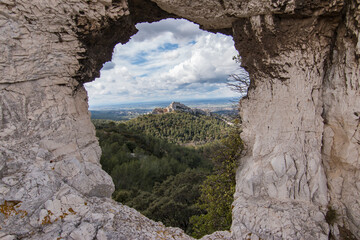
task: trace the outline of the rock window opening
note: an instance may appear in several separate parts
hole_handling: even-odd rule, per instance
[[[104,170],[111,175],[115,185],[114,199],[136,209],[151,219],[162,222],[167,226],[179,227],[192,236],[197,237],[219,230],[228,230],[231,224],[231,210],[232,194],[228,193],[235,183],[235,165],[242,143],[239,137],[239,130],[232,121],[238,115],[235,103],[248,86],[248,74],[239,67],[239,58],[231,37],[202,31],[198,26],[183,19],[167,19],[152,24],[146,23],[136,24],[139,31],[126,45],[119,44],[114,48],[112,60],[103,65],[100,78],[85,85],[89,95],[89,107],[102,151],[101,163]],[[224,200],[219,207],[224,216],[217,217],[217,222],[214,226],[206,222],[211,218],[216,218],[205,205],[211,200],[207,194],[223,196]],[[221,182],[224,192],[211,192],[215,182]],[[234,170],[226,173],[225,160],[230,160],[226,163]]]

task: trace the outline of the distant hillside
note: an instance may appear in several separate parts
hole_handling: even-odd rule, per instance
[[[104,170],[111,175],[115,185],[116,190],[113,195],[114,199],[138,210],[148,217],[157,221],[161,221],[168,226],[174,226],[182,228],[190,234],[192,230],[189,224],[190,217],[194,215],[199,215],[204,212],[195,204],[200,195],[200,186],[202,183],[211,172],[213,165],[211,159],[207,158],[208,150],[190,148],[169,143],[165,140],[156,138],[128,128],[125,123],[106,120],[92,120],[96,128],[96,132],[102,150],[101,163]]]
[[[167,176],[184,171],[188,168],[204,167],[208,169],[209,165],[208,160],[203,158],[199,152],[192,148],[187,148],[174,144],[169,143],[165,140],[154,137],[143,132],[136,131],[129,128],[125,123],[102,120],[93,120],[102,150],[101,163],[104,170],[110,173],[113,178],[119,181],[114,181],[115,185],[120,184],[122,188],[126,188],[125,183],[132,187],[134,186],[139,187],[144,190],[148,190],[152,188],[153,184],[165,180]],[[126,180],[126,174],[118,174],[118,171],[129,171],[132,167],[136,167],[132,170],[139,172],[132,181]],[[163,167],[165,173],[161,176],[151,177],[152,181],[142,181],[140,177],[144,169],[144,176],[148,177],[152,174],[157,174],[150,171],[161,172]],[[152,166],[158,166],[154,170],[150,165],[136,169],[146,162],[148,163],[152,162]],[[116,165],[126,165],[126,169],[117,169]],[[137,162],[132,166],[132,162]],[[136,164],[140,164],[138,167]]]
[[[132,119],[137,117],[141,115],[149,113],[150,111],[146,109],[133,109],[131,110],[94,110],[90,111],[91,113],[91,118],[94,119],[102,119],[118,121],[124,121]]]
[[[153,110],[155,114],[157,109],[161,112],[167,112],[167,110],[176,109],[176,112],[180,110],[177,106],[184,106],[197,114],[212,115],[218,115],[224,118],[233,118],[233,116],[237,115],[237,111],[234,102],[227,98],[222,99],[212,99],[194,100],[182,101],[181,103],[175,102],[171,105],[169,101],[163,102],[133,103],[128,103],[113,105],[107,105],[95,107],[90,105],[91,119],[105,119],[119,121],[124,121],[138,117],[140,115],[151,113]]]
[[[168,107],[162,108],[155,108],[152,112],[152,114],[162,114],[174,112],[178,112],[189,113],[195,115],[205,115],[210,116],[212,115],[210,111],[206,111],[199,109],[195,108],[191,108],[179,102],[172,102]]]
[[[188,233],[196,237],[200,237],[218,230],[228,230],[231,225],[231,207],[235,186],[235,172],[239,149],[242,143],[239,137],[240,133],[236,127],[228,125],[224,121],[214,117],[201,114],[197,114],[192,111],[185,112],[179,111],[177,106],[171,106],[178,110],[163,114],[148,114],[125,122],[106,120],[93,120],[102,151],[101,164],[104,170],[110,174],[115,184],[114,199],[136,209],[155,221],[161,221],[167,226],[179,227]],[[216,196],[215,200],[209,200],[208,196]],[[206,225],[209,221],[217,224]],[[180,105],[185,111],[190,109]],[[200,144],[195,147],[185,145]]]
[[[127,121],[126,124],[129,128],[135,131],[140,131],[152,136],[164,139],[173,143],[203,143],[222,138],[227,135],[231,127],[223,121],[217,118],[200,114],[196,115],[186,112],[180,112],[175,111],[165,114],[153,114],[143,115],[131,120]]]

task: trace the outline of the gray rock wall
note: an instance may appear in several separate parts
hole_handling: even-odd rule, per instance
[[[360,35],[359,31],[360,21],[360,1],[352,1],[346,8],[346,13],[343,17],[344,21],[340,23],[334,37],[334,45],[328,62],[326,68],[326,74],[324,78],[322,98],[324,103],[322,116],[324,120],[322,158],[327,177],[329,204],[335,210],[338,215],[337,221],[333,228],[334,234],[343,233],[342,235],[346,234],[346,229],[350,230],[359,240],[360,236],[360,137],[360,68],[359,62],[360,56]]]
[[[129,10],[126,1],[65,1],[59,0],[29,1],[8,0],[0,2],[0,198],[0,239],[156,239],[191,239],[178,229],[167,228],[146,218],[136,211],[109,199],[115,188],[111,177],[102,170],[99,161],[101,151],[95,136],[95,131],[90,119],[87,102],[87,94],[82,84],[98,75],[102,63],[110,59],[113,46],[119,42],[126,42],[136,30],[129,16]]]
[[[101,153],[89,115],[86,92],[82,84],[95,78],[104,62],[110,59],[113,46],[119,42],[125,43],[136,31],[134,24],[141,21],[154,21],[168,17],[180,16],[198,23],[205,29],[233,34],[236,46],[243,59],[243,66],[249,71],[252,82],[248,97],[241,102],[241,116],[243,120],[243,138],[248,148],[237,174],[237,185],[233,213],[232,235],[220,232],[206,238],[211,239],[326,239],[330,236],[337,239],[352,235],[360,239],[359,131],[360,115],[359,68],[360,50],[360,2],[339,0],[276,1],[264,0],[224,1],[206,0],[197,1],[159,0],[148,1],[142,0],[90,0],[50,0],[1,0],[0,8],[0,239],[191,239],[178,229],[165,227],[146,218],[134,210],[108,199],[115,188],[111,179],[102,169],[98,161]],[[329,225],[326,216],[330,205],[338,216]]]
[[[249,148],[237,175],[237,189],[235,195],[233,233],[238,238],[256,234],[260,238],[289,239],[326,239],[330,236],[336,239],[344,239],[348,236],[360,238],[359,170],[360,165],[359,148],[359,119],[358,115],[360,99],[359,82],[359,28],[359,2],[351,2],[334,4],[311,16],[304,19],[288,18],[274,15],[257,16],[237,21],[234,25],[234,35],[237,47],[244,60],[243,64],[249,71],[253,81],[248,98],[241,101],[241,113],[244,131],[241,136]],[[336,212],[336,218],[331,220],[329,208]]]
[[[235,199],[234,216],[243,216],[234,220],[233,229],[238,239],[252,233],[262,238],[287,239],[328,239],[329,228],[325,220],[328,202],[327,178],[322,160],[322,142],[324,125],[322,116],[323,110],[322,84],[326,73],[325,66],[330,57],[334,33],[339,21],[338,16],[321,19],[314,17],[304,19],[285,19],[274,16],[256,16],[244,21],[240,21],[235,24],[235,32],[244,32],[248,29],[248,35],[235,34],[240,52],[244,52],[245,63],[254,77],[248,98],[243,100],[240,107],[244,130],[242,136],[248,147],[246,156],[241,160],[243,165],[237,172],[237,187]],[[249,51],[250,47],[259,45],[255,51]]]

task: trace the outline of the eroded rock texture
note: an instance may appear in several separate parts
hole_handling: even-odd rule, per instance
[[[243,57],[243,64],[249,71],[253,81],[248,98],[241,102],[241,113],[244,123],[244,131],[242,136],[249,148],[237,175],[237,189],[235,199],[234,217],[233,230],[237,237],[243,237],[254,234],[262,238],[287,239],[326,239],[330,236],[343,239],[350,231],[358,238],[360,237],[359,192],[358,184],[360,176],[359,147],[359,119],[356,113],[359,109],[359,32],[358,28],[359,12],[359,2],[337,2],[316,10],[303,19],[295,16],[255,16],[237,21],[233,26],[236,45]],[[336,211],[336,219],[332,217],[330,208]]]
[[[146,218],[134,210],[110,200],[114,187],[111,178],[100,168],[99,159],[101,154],[87,108],[87,95],[82,84],[95,78],[104,62],[110,60],[112,49],[117,42],[125,43],[136,31],[135,22],[154,21],[169,17],[183,17],[198,23],[206,30],[233,33],[236,46],[243,59],[243,66],[249,71],[252,82],[248,97],[240,102],[244,129],[242,136],[248,148],[237,174],[237,186],[234,205],[232,233],[220,232],[204,239],[316,239],[341,238],[345,235],[360,238],[360,167],[359,152],[360,94],[359,89],[360,67],[360,4],[359,0],[241,0],[152,0],[70,0],[1,0],[0,5],[0,228],[0,239],[192,239],[178,229],[165,227]],[[330,205],[337,216],[331,219],[327,213]]]
[[[110,59],[114,44],[127,41],[136,30],[130,16],[126,1],[47,1],[19,1],[7,0],[0,2],[0,163],[0,239],[7,239],[162,239],[189,239],[178,229],[166,228],[160,223],[152,222],[134,210],[116,203],[109,198],[114,190],[112,179],[101,168],[99,161],[101,151],[96,140],[94,128],[90,121],[87,102],[87,95],[81,83],[97,76],[103,62]]]

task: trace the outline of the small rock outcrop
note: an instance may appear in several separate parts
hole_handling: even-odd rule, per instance
[[[247,150],[237,171],[237,182],[233,213],[232,231],[215,233],[206,239],[341,239],[347,237],[360,238],[360,108],[360,0],[201,0],[197,1],[171,0],[31,0],[1,0],[0,8],[0,239],[192,239],[177,228],[167,228],[146,218],[139,213],[110,199],[114,186],[110,176],[103,171],[99,162],[101,152],[89,114],[86,93],[82,83],[94,80],[104,62],[109,61],[115,43],[126,43],[136,31],[135,24],[139,22],[151,22],[170,17],[183,17],[199,24],[203,29],[233,35],[236,47],[242,57],[242,66],[249,72],[251,81],[248,96],[241,101],[242,134]]]
[[[182,112],[189,113],[195,115],[202,115],[211,116],[211,112],[209,111],[205,111],[201,109],[191,108],[179,102],[172,102],[168,107],[164,108],[155,108],[152,112],[152,114],[161,114],[175,112]]]

